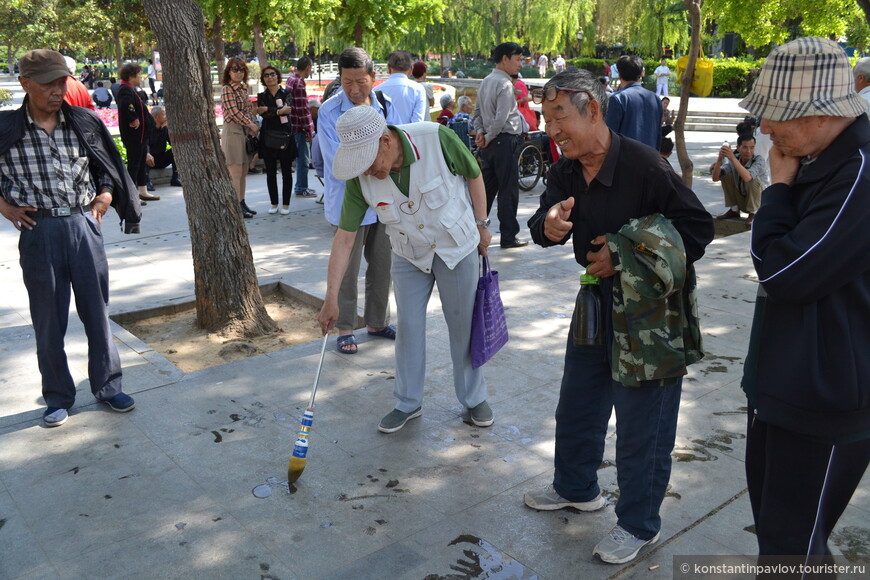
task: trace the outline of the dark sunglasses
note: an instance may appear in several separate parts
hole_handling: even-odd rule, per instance
[[[551,101],[555,100],[559,92],[574,93],[585,93],[590,100],[594,100],[594,98],[590,91],[583,89],[576,89],[561,87],[552,85],[542,89],[540,88],[532,90],[532,99],[535,104],[542,104],[544,100]]]
[[[263,73],[262,77],[272,77],[277,76],[277,73],[275,72],[266,72],[268,73]]]
[[[241,67],[232,67],[229,69],[233,72],[244,72],[248,69]]]

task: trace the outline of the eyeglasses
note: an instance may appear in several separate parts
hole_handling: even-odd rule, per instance
[[[244,72],[248,69],[241,67],[232,67],[230,68],[231,72]]]
[[[582,93],[586,94],[589,100],[595,100],[591,92],[585,89],[574,89],[552,85],[542,89],[534,89],[531,94],[534,104],[542,104],[544,100],[551,101],[555,100],[559,92],[572,93]]]
[[[274,72],[266,72],[268,73],[263,73],[262,77],[276,77],[278,73]]]

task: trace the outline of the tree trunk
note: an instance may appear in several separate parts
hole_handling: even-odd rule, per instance
[[[197,322],[203,329],[228,335],[253,337],[275,331],[277,327],[267,313],[260,293],[246,228],[221,150],[213,108],[212,86],[204,32],[205,26],[202,10],[194,0],[144,0],[144,7],[161,50],[164,70],[165,102],[173,149],[181,177],[185,184],[183,191],[188,216],[194,268]]]
[[[268,58],[265,51],[262,33],[262,29],[259,16],[255,17],[255,23],[253,27],[254,43],[254,47],[261,70],[268,65]]]
[[[701,13],[700,0],[685,0],[685,5],[689,11],[692,34],[687,67],[681,82],[680,103],[676,120],[674,126],[677,154],[681,170],[683,183],[691,189],[693,180],[693,163],[687,152],[684,133],[685,121],[687,114],[691,84],[694,77],[695,66],[700,49]]]
[[[224,42],[222,36],[222,17],[218,14],[215,18],[211,28],[214,51],[214,55],[219,79],[226,64],[225,59]]]
[[[865,16],[866,21],[870,24],[870,0],[857,0],[858,5],[862,10]]]
[[[14,67],[15,65],[15,57],[14,59],[15,51],[14,46],[10,43],[7,47],[8,50],[7,55],[8,70],[10,78],[17,78]]]
[[[120,33],[120,28],[116,25],[113,29],[113,37],[115,49],[116,65],[116,77],[123,63],[123,50],[121,42]]]
[[[362,48],[363,38],[364,32],[361,23],[357,23],[355,27],[354,34],[354,46]]]

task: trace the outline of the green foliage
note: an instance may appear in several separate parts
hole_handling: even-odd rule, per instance
[[[113,135],[113,140],[118,150],[125,165],[127,164],[127,152],[125,147],[119,134],[114,136]]]
[[[9,90],[4,88],[0,88],[0,105],[4,104],[12,100],[12,94]]]
[[[742,98],[750,91],[764,60],[746,60],[728,58],[724,59],[715,59],[713,70],[713,92],[711,96],[719,97]]]

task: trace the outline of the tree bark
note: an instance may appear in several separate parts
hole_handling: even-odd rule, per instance
[[[680,104],[674,127],[678,160],[680,165],[683,181],[686,186],[692,188],[694,164],[687,153],[684,130],[690,96],[690,91],[696,63],[700,48],[701,13],[700,0],[685,0],[685,4],[689,12],[692,32],[688,63],[683,78],[681,79]]]
[[[224,42],[222,36],[222,17],[218,14],[214,20],[211,28],[214,51],[214,55],[219,79],[226,64],[225,59]]]
[[[261,70],[268,65],[268,59],[265,51],[262,32],[262,28],[260,22],[260,18],[258,15],[255,19],[255,23],[253,27],[254,45],[255,50]]]
[[[354,36],[354,45],[361,48],[363,41],[364,31],[361,23],[357,23],[355,27]]]
[[[260,293],[246,228],[221,150],[214,112],[212,86],[204,32],[205,24],[202,10],[194,0],[144,0],[145,10],[160,47],[163,62],[166,109],[175,158],[185,186],[183,192],[188,214],[194,268],[197,321],[202,328],[227,335],[252,337],[276,331],[277,327],[267,313]]]
[[[115,49],[116,65],[116,76],[121,67],[123,63],[123,50],[120,35],[120,29],[116,24],[113,29],[113,37]]]
[[[862,10],[865,16],[866,21],[870,24],[870,0],[857,0],[858,5]]]

